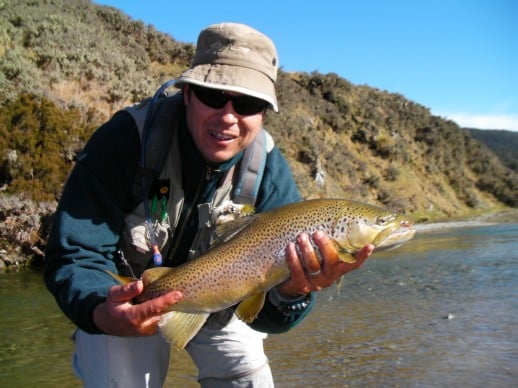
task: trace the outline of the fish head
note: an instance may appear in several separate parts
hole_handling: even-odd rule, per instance
[[[336,241],[339,246],[351,253],[355,253],[370,243],[375,246],[377,250],[386,250],[396,248],[412,238],[415,234],[414,223],[410,217],[375,206],[361,203],[353,203],[345,208],[337,220],[337,225],[335,229],[344,233],[337,233]]]
[[[377,225],[380,227],[380,231],[373,242],[377,250],[386,250],[395,249],[414,237],[415,233],[415,229],[413,227],[414,223],[413,219],[405,215],[394,213],[387,219],[386,217],[382,216],[377,219]]]

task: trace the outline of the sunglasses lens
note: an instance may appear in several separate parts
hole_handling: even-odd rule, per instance
[[[222,108],[226,104],[228,100],[228,96],[223,93],[219,90],[215,89],[195,87],[193,86],[192,88],[196,96],[202,103],[211,108],[218,109]]]
[[[207,106],[214,109],[219,109],[225,106],[228,101],[232,100],[234,111],[241,115],[249,115],[256,114],[266,109],[267,103],[260,99],[247,96],[231,96],[222,91],[217,89],[205,88],[193,85],[191,88],[198,99]]]
[[[267,103],[264,101],[256,98],[244,96],[233,97],[233,103],[234,109],[238,114],[245,115],[249,115],[256,114],[262,111],[267,108]]]

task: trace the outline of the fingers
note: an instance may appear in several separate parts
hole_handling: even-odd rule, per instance
[[[301,254],[301,258],[302,264],[305,268],[305,272],[308,276],[313,277],[317,276],[321,273],[322,269],[322,260],[317,253],[309,237],[306,233],[303,233],[298,236],[297,240],[298,244]]]
[[[172,291],[168,293],[156,298],[147,301],[141,304],[134,306],[138,314],[138,320],[143,321],[154,318],[159,318],[161,314],[167,311],[170,306],[178,302],[182,297],[182,293],[178,291]]]
[[[299,258],[299,254],[296,246],[293,242],[289,242],[287,247],[286,254],[286,258],[288,266],[290,270],[291,276],[293,278],[302,278],[306,277],[304,268]]]
[[[373,252],[375,248],[376,247],[372,244],[368,244],[359,251],[356,256],[356,259],[360,261],[365,261]]]
[[[323,288],[328,287],[337,281],[345,274],[360,267],[372,253],[374,249],[374,245],[368,245],[361,249],[355,256],[356,262],[352,263],[344,262],[339,259],[338,253],[334,242],[324,232],[318,231],[312,235],[313,240],[305,233],[300,234],[297,238],[297,244],[289,243],[286,252],[286,256],[287,264],[291,274],[290,279],[278,286],[277,290],[286,297],[306,294],[312,291],[318,291]]]
[[[142,281],[138,280],[137,281],[129,283],[125,285],[117,286],[113,286],[109,291],[107,298],[110,302],[118,303],[130,301],[137,296],[142,293],[143,289],[143,285]]]
[[[323,231],[318,231],[313,234],[313,238],[323,259],[321,264],[325,264],[324,267],[333,267],[339,260],[337,251],[335,246],[333,242]]]
[[[99,304],[94,310],[93,315],[94,321],[98,328],[107,334],[123,336],[132,336],[151,335],[157,332],[157,325],[161,315],[173,304],[177,303],[182,297],[182,293],[178,291],[173,291],[156,298],[147,301],[141,304],[133,304],[133,299],[143,291],[143,283],[140,281],[136,281],[123,286],[113,286],[109,291],[106,302]]]
[[[344,274],[360,267],[373,252],[376,246],[369,244],[364,247],[357,253],[355,255],[356,262],[350,263],[341,262],[333,242],[326,234],[318,230],[313,236],[315,242],[324,258],[323,265],[323,271],[330,269],[334,271],[343,272],[340,276]]]
[[[182,293],[178,291],[173,291],[154,299],[152,299],[141,304],[134,306],[136,314],[136,319],[139,323],[139,331],[141,335],[151,335],[156,333],[158,329],[158,323],[161,315],[167,311],[170,306],[178,302],[182,297]]]
[[[286,253],[286,262],[290,272],[290,278],[278,286],[277,289],[280,294],[286,297],[294,297],[303,294],[307,294],[312,291],[311,286],[308,280],[303,266],[299,258],[296,246],[293,242],[287,244]]]
[[[330,246],[326,243],[322,244],[322,248],[316,249],[307,233],[302,233],[297,238],[297,245],[291,242],[287,244],[286,255],[286,260],[291,275],[289,280],[278,286],[278,291],[283,295],[287,297],[300,295],[319,290],[328,285],[328,281],[321,275],[325,267],[324,262],[327,260],[325,255],[330,254]],[[324,235],[322,232],[321,235],[316,235],[322,240]],[[319,254],[320,249],[324,254]]]
[[[306,274],[317,284],[321,286],[326,286],[329,281],[317,282],[315,278],[328,279],[332,282],[336,277],[335,273],[336,269],[335,267],[339,262],[337,251],[333,241],[322,231],[317,231],[312,236],[314,243],[312,243],[308,235],[304,234],[300,235],[298,240],[302,254],[301,259],[306,270]]]
[[[355,255],[356,263],[353,264],[354,269],[356,269],[360,267],[373,252],[375,248],[373,244],[369,244],[364,247]]]

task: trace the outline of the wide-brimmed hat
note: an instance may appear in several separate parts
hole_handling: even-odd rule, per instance
[[[235,23],[221,23],[212,25],[201,31],[197,43],[196,51],[190,67],[175,82],[175,86],[180,88],[186,83],[212,88],[237,92],[259,98],[268,102],[275,112],[279,111],[275,91],[275,83],[277,79],[278,59],[276,48],[270,38],[256,30],[246,25]]]

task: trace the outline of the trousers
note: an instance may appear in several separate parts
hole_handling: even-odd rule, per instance
[[[160,333],[144,337],[122,337],[99,334],[89,334],[79,329],[74,334],[75,348],[73,359],[73,368],[76,374],[83,382],[84,388],[157,388],[162,387],[167,377],[170,355],[170,347]],[[263,342],[266,335],[253,330],[246,324],[234,317],[224,328],[205,327],[191,340],[186,349],[198,369],[198,379],[200,386],[205,388],[250,387],[270,388],[274,386],[273,379],[263,347]]]

